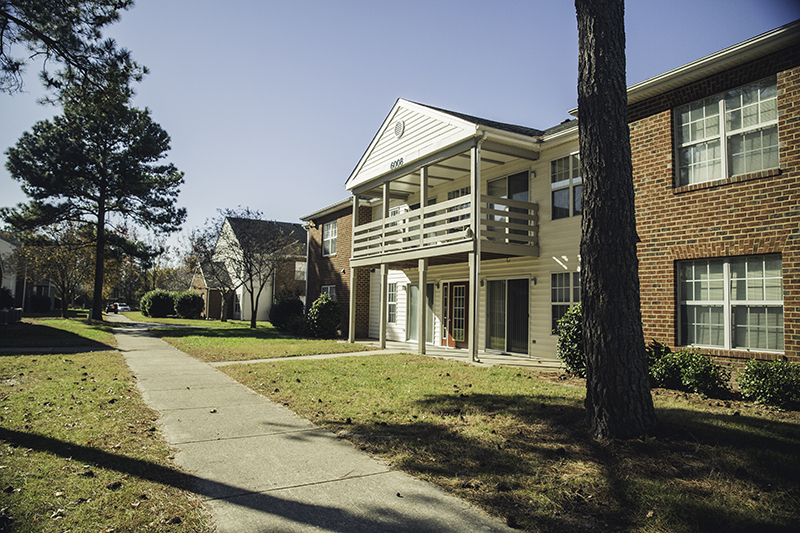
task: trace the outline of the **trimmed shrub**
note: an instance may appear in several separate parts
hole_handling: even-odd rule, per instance
[[[3,286],[0,290],[0,309],[6,308],[10,308],[14,307],[14,299],[12,295],[11,290]]]
[[[278,300],[271,308],[269,317],[271,324],[279,330],[285,332],[289,331],[289,322],[295,317],[302,317],[304,313],[304,305],[302,301],[295,297],[286,297]]]
[[[582,317],[582,311],[581,304],[579,303],[570,308],[558,322],[555,332],[558,336],[556,347],[556,353],[567,372],[581,377],[585,377],[585,356],[583,348]]]
[[[196,319],[200,318],[205,306],[205,302],[202,296],[195,292],[188,291],[182,292],[174,293],[174,309],[176,314],[181,318]]]
[[[751,360],[747,362],[744,369],[738,376],[738,386],[743,396],[759,403],[779,407],[783,407],[796,402],[800,402],[800,365],[787,361],[777,359],[772,361],[763,361]]]
[[[660,387],[699,393],[707,395],[724,393],[729,390],[730,371],[721,365],[714,362],[712,358],[702,354],[697,349],[687,349],[676,352],[671,352],[667,349],[658,357],[651,356],[648,362],[652,387]]]
[[[140,310],[144,316],[155,318],[164,318],[175,313],[174,293],[160,289],[156,289],[145,294],[140,301]]]
[[[337,337],[341,321],[340,309],[337,301],[331,299],[327,294],[321,294],[312,305],[308,313],[306,324],[308,332],[311,336],[316,338],[331,339]]]
[[[292,335],[300,337],[307,335],[308,327],[307,329],[306,319],[305,315],[302,314],[298,315],[293,315],[289,317],[286,327],[286,332]]]

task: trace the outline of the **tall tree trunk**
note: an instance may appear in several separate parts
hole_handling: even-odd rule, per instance
[[[102,304],[103,300],[102,295],[104,272],[105,231],[105,215],[104,196],[101,192],[101,206],[98,210],[96,256],[93,299],[92,316],[93,320],[102,320]]]
[[[588,424],[597,438],[631,438],[641,436],[655,429],[656,421],[648,379],[639,297],[639,286],[631,154],[627,109],[624,16],[624,2],[620,0],[576,0],[579,41],[579,70],[578,91],[580,152],[583,183],[583,206],[581,246],[581,278],[584,342],[586,358],[587,392],[585,403]]]

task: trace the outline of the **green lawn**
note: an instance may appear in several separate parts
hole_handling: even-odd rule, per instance
[[[52,317],[24,318],[21,322],[0,327],[0,351],[4,348],[38,348],[61,347],[112,348],[116,346],[116,342],[111,331],[112,325],[108,323],[95,321],[91,326],[87,324],[86,313],[75,312],[70,318],[66,319]]]
[[[764,531],[794,531],[800,520],[800,418],[796,412],[771,411],[739,402],[708,400],[674,391],[658,390],[653,392],[662,429],[649,439],[599,443],[590,438],[584,424],[584,382],[512,368],[479,368],[456,362],[413,355],[379,355],[310,361],[291,360],[224,367],[223,371],[272,400],[278,402],[414,476],[428,480],[506,520],[509,525],[527,531],[741,532]]]
[[[249,322],[233,321],[223,322],[213,321],[173,319],[146,319],[170,326],[193,326],[189,328],[163,327],[156,326],[151,329],[153,333],[180,350],[202,361],[210,362],[239,361],[308,355],[345,353],[369,350],[373,348],[358,344],[351,344],[333,340],[321,340],[298,338],[283,334],[267,322],[261,322],[256,329],[250,329]],[[137,313],[124,313],[134,320],[141,321]]]
[[[22,355],[0,355],[0,487],[0,531],[26,532],[138,531],[211,532],[208,515],[195,495],[183,489],[192,479],[175,468],[170,450],[156,429],[157,414],[146,407],[138,393],[134,380],[121,355],[116,352],[99,351],[88,353]]]

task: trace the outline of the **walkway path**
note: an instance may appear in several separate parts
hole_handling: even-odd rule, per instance
[[[203,497],[209,505],[219,533],[315,532],[507,532],[513,531],[500,521],[487,516],[479,510],[431,485],[389,469],[385,464],[358,451],[350,444],[302,419],[284,407],[276,405],[208,365],[188,356],[148,333],[144,324],[114,329],[118,345],[134,374],[145,401],[161,414],[160,423],[165,439],[177,449],[176,462],[196,479],[192,490]],[[107,319],[122,322],[129,320],[120,314]]]

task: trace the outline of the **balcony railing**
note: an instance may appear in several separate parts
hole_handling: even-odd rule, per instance
[[[353,238],[353,259],[360,259],[387,254],[424,250],[430,250],[432,254],[442,247],[453,244],[467,242],[474,238],[471,229],[471,195],[466,195],[426,207],[423,221],[421,208],[403,212],[377,221],[355,226]],[[484,195],[480,199],[480,236],[483,242],[490,243],[495,251],[501,250],[505,244],[509,254],[514,254],[513,248],[517,246],[538,246],[538,204]]]

